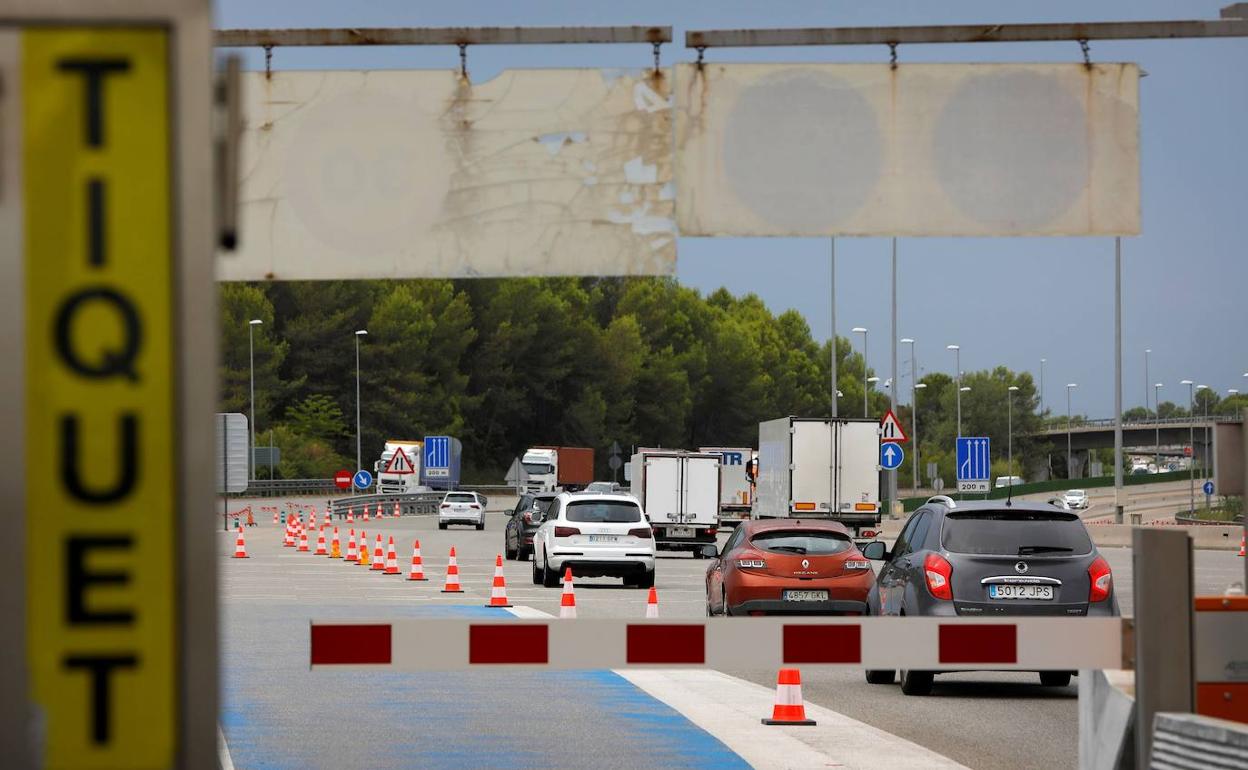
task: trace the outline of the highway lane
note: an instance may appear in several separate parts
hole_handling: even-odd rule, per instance
[[[280,658],[284,673],[259,669],[248,674],[282,682],[306,665],[306,621],[312,618],[391,617],[397,614],[482,611],[490,589],[495,555],[501,551],[504,515],[490,515],[483,533],[465,527],[440,532],[431,516],[362,524],[371,534],[395,535],[401,568],[407,569],[413,538],[420,537],[429,584],[418,586],[274,546],[281,536],[268,522],[247,531],[249,548],[263,548],[254,563],[228,563],[222,567],[223,632],[226,642],[227,702],[246,677],[230,654],[275,638],[271,623],[291,629],[302,622],[302,636],[282,642]],[[906,698],[896,686],[867,686],[859,670],[803,670],[806,700],[912,741],[972,767],[1074,766],[1076,746],[1076,688],[1041,688],[1032,674],[987,673],[940,676],[932,698]],[[662,618],[698,617],[704,614],[703,576],[707,562],[682,554],[661,555],[656,579]],[[576,593],[580,617],[643,617],[647,591],[622,587],[620,580],[577,579]],[[557,615],[561,590],[532,585],[529,563],[504,562],[510,601]],[[1197,590],[1218,593],[1243,570],[1233,551],[1197,551]],[[468,699],[494,691],[541,690],[531,682],[545,674],[469,676]],[[1114,570],[1123,611],[1131,612],[1130,549],[1106,548],[1104,553]],[[449,546],[457,547],[464,595],[440,594]],[[774,686],[775,671],[728,671],[733,675],[769,687]],[[438,765],[453,759],[454,740],[447,738],[426,755]],[[418,690],[388,690],[387,700],[422,702]],[[371,696],[356,683],[347,690],[366,709]],[[306,703],[284,718],[289,724],[308,720]],[[621,691],[590,681],[603,697],[619,697]],[[233,537],[221,536],[223,556],[232,550]],[[395,717],[377,716],[385,729],[395,729]],[[306,734],[296,744],[318,746],[318,738]],[[375,727],[361,725],[362,735],[381,738]],[[257,735],[239,748],[264,744]],[[644,753],[644,760],[656,765],[656,757]],[[324,708],[341,711],[331,700]],[[241,729],[227,725],[227,735]],[[479,723],[467,712],[463,718]]]

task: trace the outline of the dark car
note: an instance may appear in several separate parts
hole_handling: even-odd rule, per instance
[[[905,524],[890,553],[881,540],[867,544],[862,551],[869,558],[884,561],[868,600],[871,615],[1003,617],[1007,616],[1115,616],[1119,614],[1110,567],[1097,550],[1077,512],[1049,504],[990,501],[955,502],[947,497],[935,497],[915,511]],[[930,693],[934,671],[901,671],[901,685],[906,694]],[[1051,686],[1069,685],[1071,671],[1040,671],[1041,684]],[[892,683],[894,671],[868,670],[867,681],[873,683]]]
[[[713,545],[706,545],[703,554],[715,560],[708,567],[706,579],[706,615],[863,615],[867,613],[867,597],[875,582],[871,564],[859,550],[842,524],[830,521],[776,519],[742,521],[717,554]]]
[[[509,560],[527,560],[532,553],[533,534],[540,525],[542,515],[557,495],[557,492],[528,493],[521,495],[505,527],[504,555]]]

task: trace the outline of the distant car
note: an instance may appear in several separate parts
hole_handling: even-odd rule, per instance
[[[559,494],[550,504],[543,521],[533,536],[533,582],[548,587],[558,586],[565,569],[570,567],[575,576],[600,577],[621,577],[625,585],[647,588],[655,586],[655,542],[650,524],[636,498],[630,495],[580,492]]]
[[[769,519],[742,521],[717,554],[715,546],[705,546],[704,555],[715,560],[709,566],[706,578],[706,615],[867,615],[867,596],[876,583],[871,564],[855,545],[848,530],[841,523],[816,520]]]
[[[620,485],[615,482],[595,481],[587,485],[583,491],[588,492],[611,493],[618,493],[622,491]]]
[[[1016,501],[1008,507],[999,501],[954,502],[947,498],[933,498],[911,515],[889,553],[881,540],[862,547],[866,557],[884,561],[868,601],[872,615],[1004,617],[1009,616],[1117,616],[1119,612],[1110,567],[1095,547],[1082,520],[1073,512],[1050,505]],[[902,691],[908,695],[929,694],[935,671],[900,671]],[[1047,686],[1067,686],[1072,671],[1041,671],[1040,682]],[[867,682],[875,684],[892,683],[894,670],[867,670]]]
[[[453,491],[445,494],[439,506],[439,528],[444,530],[451,524],[473,525],[478,530],[483,530],[485,526],[485,499],[475,492]]]
[[[1089,508],[1089,499],[1085,490],[1079,489],[1067,490],[1063,497],[1063,501],[1066,508],[1080,510]]]
[[[506,525],[504,536],[504,553],[506,559],[526,560],[532,552],[533,535],[540,525],[542,517],[550,504],[558,494],[553,492],[540,492],[521,495]]]
[[[1019,476],[1001,476],[996,478],[995,483],[995,488],[1002,488],[1024,484],[1024,480]]]

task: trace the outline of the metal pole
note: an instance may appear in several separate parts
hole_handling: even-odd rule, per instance
[[[957,432],[958,437],[962,437],[961,400],[962,372],[960,365],[960,346],[955,351],[956,378]]]
[[[254,324],[249,323],[249,359],[250,381],[250,412],[249,416],[250,428],[250,439],[248,457],[249,480],[255,480],[254,465],[255,431],[255,398],[254,375],[254,347],[253,338]]]
[[[869,417],[868,400],[868,391],[869,383],[867,382],[868,376],[867,354],[868,348],[867,339],[868,333],[866,329],[863,330],[863,373],[864,401],[863,418]]]
[[[1146,388],[1145,389],[1145,417],[1147,418],[1149,411],[1149,400],[1148,391],[1150,383],[1149,368],[1149,354],[1151,353],[1151,349],[1145,349],[1145,363],[1144,367],[1145,381]]]
[[[898,365],[898,344],[897,321],[898,314],[897,289],[898,264],[897,259],[897,241],[894,236],[891,245],[892,276],[891,283],[891,369],[890,408],[895,415],[897,404],[897,394],[899,390]],[[896,504],[898,484],[897,470],[893,469],[888,472],[890,503],[890,516]]]
[[[1040,382],[1039,405],[1039,413],[1043,416],[1045,411],[1044,402],[1044,366],[1047,360],[1043,358],[1040,361]]]
[[[356,370],[356,404],[357,434],[356,471],[360,470],[362,466],[361,453],[361,435],[360,402],[360,367],[359,344],[360,334],[355,334]]]
[[[1157,472],[1161,472],[1160,465],[1159,442],[1160,430],[1159,397],[1159,390],[1164,386],[1160,383],[1155,383],[1154,389],[1155,420],[1156,420],[1155,426],[1155,465]]]
[[[1013,476],[1012,453],[1012,390],[1007,390],[1007,476]],[[1008,482],[1013,485],[1013,480],[1011,477]]]
[[[1068,414],[1067,427],[1067,479],[1072,478],[1072,462],[1071,439],[1071,389],[1068,384],[1066,391],[1067,397],[1067,410]]]
[[[830,238],[830,268],[831,278],[830,282],[831,352],[830,373],[831,417],[835,419],[838,415],[837,380],[837,342],[836,319],[836,267],[835,238]]]
[[[1182,384],[1189,384],[1189,446],[1192,451],[1192,455],[1189,459],[1189,516],[1194,516],[1194,466],[1195,462],[1194,443],[1194,381],[1188,380]]]
[[[917,377],[916,344],[914,339],[909,339],[911,349],[912,389],[911,387],[912,424],[911,441],[913,445],[914,458],[912,462],[913,488],[916,495],[918,495],[920,458],[919,453],[917,427]]]
[[[1114,446],[1115,524],[1123,523],[1123,456],[1122,411],[1122,274],[1121,241],[1120,237],[1115,237],[1115,317],[1114,321],[1115,335],[1115,413]]]

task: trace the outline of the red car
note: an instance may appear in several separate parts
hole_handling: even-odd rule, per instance
[[[707,615],[775,615],[798,614],[835,615],[867,615],[867,597],[876,582],[870,562],[859,551],[845,526],[832,521],[814,520],[772,519],[743,521],[717,554],[714,546],[707,546],[703,553],[714,560],[708,568],[706,579]]]

